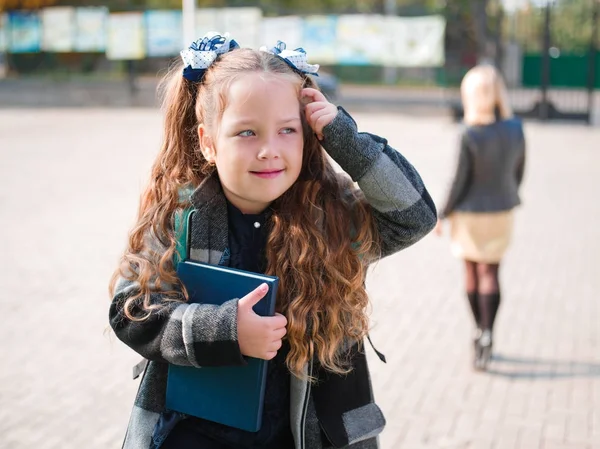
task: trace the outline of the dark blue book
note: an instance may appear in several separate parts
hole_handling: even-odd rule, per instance
[[[202,368],[169,365],[166,395],[166,408],[172,410],[252,432],[258,431],[261,427],[268,361],[247,357],[245,366],[201,367]],[[267,283],[269,289],[266,295],[252,308],[259,316],[274,316],[278,282],[279,278],[227,267],[205,264],[187,260],[178,263],[177,274],[189,292],[189,302],[214,304],[219,305],[233,298],[241,298],[263,283]]]

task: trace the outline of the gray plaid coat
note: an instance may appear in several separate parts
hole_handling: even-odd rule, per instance
[[[123,447],[127,449],[159,448],[165,435],[156,435],[157,423],[169,413],[165,410],[165,392],[168,363],[198,367],[241,363],[237,334],[237,298],[220,305],[171,303],[142,322],[131,322],[123,317],[123,301],[135,291],[138,285],[125,279],[120,279],[110,309],[110,323],[118,338],[148,360],[132,412]],[[414,167],[382,138],[357,131],[356,122],[340,107],[338,115],[324,130],[323,146],[331,157],[356,181],[371,205],[381,240],[380,244],[383,258],[418,241],[434,227],[437,218],[434,204]],[[315,386],[292,376],[291,387],[291,423],[296,449],[320,449],[328,447],[340,447],[356,449],[373,449],[378,447],[377,436],[383,429],[385,421],[380,409],[374,402],[364,353],[357,347],[353,373],[347,376],[325,376],[327,380]],[[190,257],[203,263],[227,264],[228,229],[226,201],[216,175],[206,179],[191,195],[191,202],[197,210],[192,219],[190,231]],[[161,303],[161,293],[152,293],[153,303]],[[305,368],[316,376],[311,362]]]

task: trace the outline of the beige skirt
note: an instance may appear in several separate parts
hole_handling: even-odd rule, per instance
[[[507,211],[488,213],[455,212],[448,217],[451,225],[451,248],[453,256],[466,260],[483,263],[499,263],[509,245],[512,233],[513,223],[513,210]]]

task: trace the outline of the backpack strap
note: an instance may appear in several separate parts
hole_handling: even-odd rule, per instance
[[[176,241],[176,250],[173,256],[173,263],[176,270],[179,262],[189,258],[189,231],[189,225],[191,217],[195,209],[190,205],[189,207],[176,210],[174,216],[174,229]],[[144,358],[133,367],[132,378],[136,379],[146,371],[149,361]],[[179,190],[179,198],[180,202],[184,202],[188,201],[193,189],[189,188],[184,188]]]
[[[192,206],[188,208],[177,210],[174,217],[174,224],[176,243],[176,250],[173,256],[173,262],[175,267],[177,267],[178,263],[189,258],[189,225],[191,216],[195,210]]]
[[[387,363],[387,361],[385,355],[377,350],[372,342],[369,334],[367,334],[367,338],[372,348],[378,357],[383,363]]]
[[[176,250],[173,256],[173,262],[175,269],[179,262],[189,258],[189,229],[191,217],[195,211],[194,207],[190,205],[189,207],[176,210],[174,217],[174,229],[176,241]],[[191,187],[181,188],[179,192],[179,198],[180,202],[187,202],[193,190]]]

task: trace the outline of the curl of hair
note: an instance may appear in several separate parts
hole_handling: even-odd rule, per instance
[[[291,349],[285,362],[293,374],[302,378],[304,365],[313,358],[325,369],[339,374],[349,371],[348,349],[356,342],[360,343],[368,331],[368,298],[364,284],[368,263],[377,256],[377,237],[370,208],[361,193],[346,176],[336,173],[301,111],[304,139],[304,149],[301,173],[296,183],[270,206],[273,211],[267,246],[267,274],[278,276],[280,281],[276,308],[288,318],[287,337]],[[187,301],[187,293],[176,276],[172,262],[176,244],[172,223],[175,211],[187,205],[179,199],[179,190],[185,186],[196,186],[215,169],[203,157],[199,147],[197,127],[201,122],[209,129],[215,129],[226,106],[228,88],[238,77],[254,72],[286,77],[300,89],[304,87],[317,87],[310,77],[300,76],[284,62],[270,54],[242,48],[221,56],[206,73],[201,84],[186,81],[181,75],[182,65],[176,65],[166,79],[163,106],[165,117],[164,142],[152,169],[151,179],[142,196],[136,224],[130,234],[128,247],[112,280],[110,291],[114,293],[116,281],[122,276],[138,282],[139,292],[125,301],[124,308],[126,317],[131,320],[146,320],[151,312],[173,301]],[[150,293],[161,291],[163,304],[151,304]],[[159,242],[160,248],[153,248],[151,242]]]
[[[172,67],[159,86],[164,117],[163,140],[159,153],[151,169],[150,178],[141,197],[136,223],[129,234],[127,249],[123,255],[119,266],[113,275],[108,289],[113,296],[117,281],[121,277],[138,282],[139,288],[137,292],[126,299],[123,308],[125,317],[130,320],[146,320],[152,311],[162,308],[165,304],[152,304],[151,299],[151,292],[162,292],[164,302],[185,300],[187,294],[175,273],[172,261],[176,246],[176,242],[172,224],[175,211],[188,205],[185,201],[180,201],[179,194],[180,189],[189,185],[198,185],[214,168],[203,158],[199,148],[197,130],[197,119],[194,111],[199,85],[186,79],[181,75],[183,67],[181,63]]]

